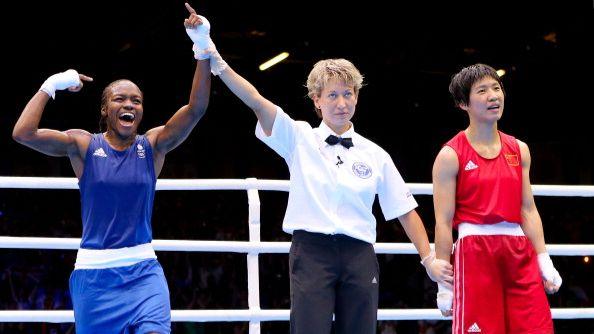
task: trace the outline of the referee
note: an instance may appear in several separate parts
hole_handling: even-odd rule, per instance
[[[307,80],[308,94],[314,103],[317,114],[322,120],[317,128],[312,128],[308,123],[294,120],[280,108],[259,94],[255,87],[229,67],[217,51],[210,37],[206,34],[193,38],[195,55],[209,54],[211,72],[219,77],[231,91],[253,110],[257,117],[256,136],[284,158],[290,170],[290,189],[287,209],[282,230],[293,235],[289,258],[291,298],[290,329],[293,334],[325,334],[331,332],[333,313],[335,317],[335,333],[376,334],[378,301],[379,269],[373,246],[376,240],[376,221],[371,209],[377,194],[386,220],[398,218],[421,256],[431,278],[447,285],[453,280],[452,266],[445,261],[434,261],[435,257],[430,249],[427,235],[422,222],[415,210],[417,204],[387,152],[374,143],[355,132],[352,120],[364,78],[352,63],[344,59],[326,59],[316,63]]]

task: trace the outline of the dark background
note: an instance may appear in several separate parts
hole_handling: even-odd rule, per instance
[[[319,124],[303,84],[315,61],[326,58],[348,58],[365,76],[366,85],[361,91],[354,121],[356,130],[388,151],[407,182],[430,183],[433,159],[444,142],[466,126],[466,114],[454,107],[447,90],[451,76],[464,66],[480,62],[505,70],[506,107],[499,128],[526,142],[532,151],[532,184],[592,185],[594,181],[591,119],[592,108],[592,1],[541,2],[526,11],[507,3],[474,4],[454,9],[450,4],[362,2],[356,5],[345,2],[296,1],[281,3],[232,0],[192,3],[199,13],[206,16],[212,24],[211,35],[224,59],[267,97],[294,118]],[[98,132],[100,93],[110,81],[126,77],[136,82],[145,93],[145,110],[140,132],[162,124],[187,101],[195,63],[182,23],[187,14],[182,1],[105,1],[99,2],[67,1],[40,3],[21,2],[3,13],[4,107],[0,115],[0,176],[74,176],[67,158],[49,158],[14,142],[9,135],[24,105],[48,76],[72,67],[96,80],[78,93],[57,92],[57,100],[49,102],[40,126],[62,130],[77,128]],[[168,156],[160,178],[243,178],[288,179],[285,161],[253,136],[256,117],[214,76],[209,109],[188,139]],[[179,192],[157,192],[153,222],[155,239],[247,240],[247,206],[244,192]],[[174,309],[247,308],[245,255],[160,252],[159,256],[168,277]],[[0,303],[3,309],[31,308],[70,309],[66,282],[76,255],[71,251],[37,251],[1,250],[0,255]],[[0,189],[0,235],[81,237],[78,191]],[[382,274],[380,308],[433,307],[434,288],[424,277],[424,272],[413,256],[379,256]],[[593,198],[536,197],[543,218],[547,243],[594,243]],[[552,307],[593,307],[592,263],[584,264],[582,257],[557,257],[553,258],[565,281],[561,292],[550,298]],[[261,255],[262,308],[288,308],[287,255]],[[287,194],[261,191],[263,240],[290,240],[281,230]],[[390,325],[400,333],[445,333],[448,322],[380,322],[380,332],[390,333]],[[175,324],[174,333],[245,333],[245,324]],[[67,332],[69,326],[0,324],[0,333],[24,333]],[[407,241],[397,222],[384,223],[378,210],[378,242]],[[593,320],[555,321],[557,333],[594,333]],[[434,226],[431,197],[418,195],[419,211],[431,235]],[[257,65],[283,51],[290,52],[290,58],[262,73]],[[287,323],[264,323],[263,333],[287,333]]]

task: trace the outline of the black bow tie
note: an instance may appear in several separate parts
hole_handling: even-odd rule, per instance
[[[330,145],[335,145],[340,143],[343,146],[348,149],[354,146],[353,141],[352,143],[352,138],[343,138],[332,135],[329,135],[324,141]]]

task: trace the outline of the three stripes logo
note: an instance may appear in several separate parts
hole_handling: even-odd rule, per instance
[[[107,156],[105,152],[102,148],[99,148],[94,151],[93,156],[96,156],[106,158]]]
[[[470,333],[478,333],[482,332],[482,331],[476,322],[475,322],[468,328],[467,332]]]
[[[464,169],[465,171],[469,171],[475,169],[477,169],[479,166],[475,164],[472,160],[469,160]]]

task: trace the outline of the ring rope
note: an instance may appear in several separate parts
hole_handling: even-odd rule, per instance
[[[176,240],[153,240],[152,245],[156,251],[179,251],[202,252],[226,252],[256,254],[272,253],[277,254],[289,252],[290,242],[233,241]],[[0,248],[27,249],[51,249],[74,250],[78,249],[80,244],[80,238],[57,238],[35,237],[20,237],[0,236]],[[547,250],[551,256],[594,256],[594,245],[586,244],[547,244]],[[418,254],[412,243],[376,243],[374,247],[377,254]],[[434,244],[431,244],[431,248],[434,248]]]
[[[199,322],[250,321],[249,334],[260,334],[260,321],[289,321],[289,310],[261,310],[259,303],[259,281],[258,254],[267,253],[289,253],[290,242],[260,242],[260,205],[258,190],[289,191],[289,181],[279,180],[258,180],[254,178],[246,179],[161,179],[157,181],[156,190],[247,190],[249,209],[249,229],[250,241],[207,241],[179,240],[153,240],[153,247],[158,251],[234,252],[247,254],[248,266],[248,309],[242,310],[172,310],[172,322]],[[52,238],[0,236],[0,248],[53,249],[79,249],[80,238]],[[15,189],[78,189],[78,180],[73,178],[15,177],[0,177],[0,188]],[[74,321],[73,311],[39,310],[15,311],[0,311],[0,322],[53,322],[57,323]],[[436,309],[379,309],[378,320],[448,320]],[[578,197],[594,197],[594,186],[537,185],[533,185],[533,194],[539,196]],[[550,255],[577,256],[594,255],[594,245],[546,245]],[[554,319],[587,319],[594,318],[594,308],[563,308],[551,310]],[[411,243],[378,243],[374,245],[378,254],[417,254],[416,250]],[[432,195],[432,184],[408,183],[411,193],[419,195]]]
[[[289,191],[289,181],[283,180],[263,180],[249,179],[157,179],[156,190],[246,190],[251,189],[275,191]],[[0,177],[0,188],[25,189],[78,189],[78,180],[74,178],[50,177]],[[534,195],[541,196],[572,197],[594,197],[594,186],[572,185],[532,185]],[[432,184],[424,183],[406,183],[413,194],[424,195],[432,195]]]
[[[238,310],[229,309],[225,310],[171,310],[172,322],[225,322],[270,321],[289,321],[290,310],[250,310],[246,309]],[[27,311],[0,311],[0,322],[40,322],[59,323],[74,322],[74,313],[70,310],[31,310]],[[378,312],[378,321],[393,320],[450,320],[452,317],[443,317],[438,309],[380,309]],[[551,310],[553,319],[589,319],[594,318],[594,308],[553,308]]]

